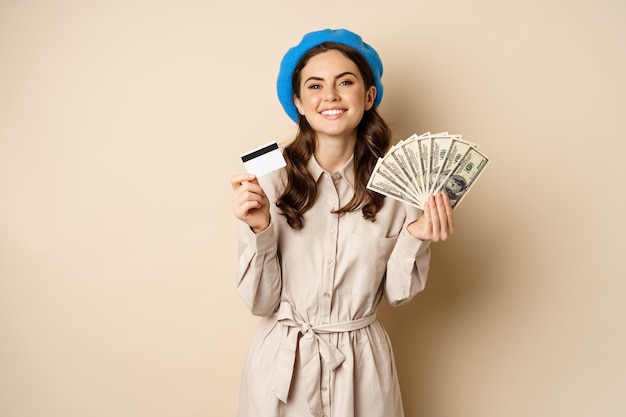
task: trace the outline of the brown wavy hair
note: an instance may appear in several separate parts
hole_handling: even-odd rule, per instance
[[[365,111],[362,119],[357,128],[357,139],[354,150],[355,192],[351,200],[344,206],[333,212],[340,215],[361,209],[364,219],[375,221],[377,213],[384,203],[384,196],[370,190],[366,186],[372,171],[379,157],[383,156],[388,149],[391,141],[391,130],[373,105],[371,109]],[[284,150],[284,156],[287,163],[286,168],[287,179],[285,189],[276,202],[281,214],[285,216],[290,227],[299,231],[304,225],[304,214],[314,203],[317,193],[317,183],[307,169],[308,162],[315,152],[317,140],[316,133],[304,117],[299,114],[298,129],[294,139]],[[374,84],[374,74],[364,57],[355,49],[339,43],[325,42],[311,49],[304,55],[295,68],[292,78],[293,91],[296,97],[300,97],[301,72],[309,60],[314,56],[330,50],[337,50],[355,63],[363,76],[366,91]]]

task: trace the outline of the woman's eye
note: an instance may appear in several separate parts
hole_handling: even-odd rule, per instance
[[[348,86],[348,85],[352,85],[353,83],[353,81],[351,80],[341,80],[339,83],[339,85]]]
[[[311,84],[306,88],[311,89],[317,89],[321,88],[321,85],[317,84]]]

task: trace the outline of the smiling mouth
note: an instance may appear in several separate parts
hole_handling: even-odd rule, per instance
[[[321,112],[322,115],[327,116],[336,116],[341,114],[345,112],[345,110],[341,109],[329,109]]]

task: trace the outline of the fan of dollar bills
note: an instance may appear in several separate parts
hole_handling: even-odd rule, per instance
[[[462,139],[460,135],[451,135],[447,133],[432,134],[428,132],[419,136],[415,134],[393,146],[384,157],[379,158],[368,183],[368,188],[384,195],[410,204],[422,209],[429,195],[444,191],[449,197],[453,208],[459,204],[482,173],[489,162],[489,158],[479,150],[477,145]]]

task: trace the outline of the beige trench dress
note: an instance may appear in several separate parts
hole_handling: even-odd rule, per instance
[[[297,231],[290,228],[274,204],[282,186],[284,171],[276,171],[259,179],[271,203],[271,223],[269,228],[256,235],[241,221],[239,231],[239,263],[237,286],[239,294],[252,313],[262,317],[254,333],[242,375],[238,417],[402,417],[403,409],[391,344],[382,325],[376,318],[376,311],[383,294],[393,306],[405,303],[424,288],[430,260],[429,242],[416,239],[406,231],[406,226],[422,213],[417,209],[387,197],[375,223],[364,219],[360,211],[339,216],[331,212],[347,203],[353,195],[354,174],[352,160],[339,172],[328,173],[312,158],[307,166],[319,185],[315,204],[305,215],[304,229]]]

